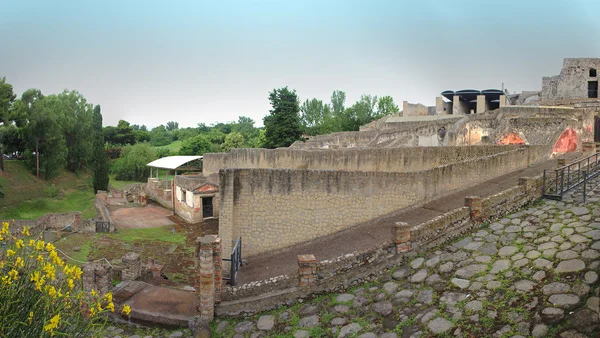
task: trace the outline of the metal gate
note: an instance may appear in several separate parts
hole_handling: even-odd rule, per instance
[[[230,278],[223,278],[224,280],[228,280],[230,285],[235,285],[236,281],[237,274],[239,270],[242,263],[242,254],[241,250],[242,244],[242,240],[241,236],[235,241],[233,241],[234,246],[232,250],[231,257],[232,258],[228,259],[223,258],[222,260],[231,262],[230,274]]]
[[[594,142],[600,142],[600,117],[596,116],[594,118]]]
[[[110,222],[98,221],[96,221],[96,232],[104,232],[109,233],[110,231]]]

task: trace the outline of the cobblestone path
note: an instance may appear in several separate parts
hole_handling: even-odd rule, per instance
[[[538,204],[475,230],[472,234],[453,243],[414,258],[407,265],[381,277],[378,282],[357,287],[344,294],[325,295],[295,306],[256,316],[240,322],[220,321],[215,324],[215,335],[226,337],[385,337],[431,337],[435,336],[466,337],[599,337],[598,269],[600,262],[600,203],[581,204],[550,201],[543,201]]]

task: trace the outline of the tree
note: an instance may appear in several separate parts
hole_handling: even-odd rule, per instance
[[[93,185],[94,193],[96,194],[98,190],[108,191],[109,175],[109,169],[106,154],[104,150],[104,141],[102,125],[102,120],[101,109],[99,105],[95,105],[93,113],[93,123],[92,127],[94,139],[93,140]]]
[[[241,148],[244,146],[245,142],[244,136],[241,133],[233,132],[226,136],[225,141],[222,145],[221,147],[221,151],[224,152],[229,152],[231,149],[236,148]]]
[[[61,104],[59,110],[54,112],[59,115],[59,117],[64,134],[67,147],[67,169],[73,172],[75,172],[93,163],[93,156],[94,132],[92,128],[93,112],[93,106],[87,102],[85,98],[77,91],[66,91],[66,90],[57,96]]]
[[[139,143],[141,144],[129,145],[124,146],[120,158],[115,162],[113,171],[117,180],[129,180],[142,181],[146,180],[150,172],[147,164],[153,161],[157,158],[156,150],[149,143]]]
[[[125,145],[130,144],[130,145],[135,144],[135,136],[129,122],[123,120],[119,120],[116,130],[115,140],[117,144]]]
[[[205,153],[213,151],[213,146],[203,135],[199,135],[192,138],[188,139],[183,142],[179,152],[180,155],[193,155],[200,156]]]
[[[2,137],[3,127],[9,125],[11,120],[9,115],[11,111],[12,105],[16,97],[13,91],[13,86],[6,82],[6,78],[2,77],[0,80],[0,123],[2,123],[2,126],[0,126],[0,135]],[[0,170],[4,171],[3,150],[2,144],[0,141]]]
[[[275,89],[269,93],[269,99],[273,108],[270,110],[270,114],[264,117],[264,122],[266,142],[265,147],[269,148],[286,147],[290,146],[295,141],[300,139],[302,133],[299,114],[299,107],[298,98],[295,91],[291,91],[286,87],[279,89]]]
[[[179,125],[178,122],[170,121],[166,123],[166,130],[169,131],[173,131],[179,129]]]
[[[151,130],[149,133],[150,137],[150,141],[151,145],[156,146],[162,146],[170,144],[173,141],[171,136],[167,131],[165,126],[163,125],[159,125]]]
[[[325,127],[324,124],[327,119],[331,116],[331,109],[329,105],[324,103],[320,100],[315,99],[309,100],[308,99],[300,106],[301,116],[301,122],[305,133],[309,135],[316,135],[321,134],[321,130]]]
[[[377,113],[378,117],[376,118],[380,118],[384,116],[393,114],[399,112],[399,108],[394,102],[393,98],[390,96],[384,96],[380,98],[377,104]]]

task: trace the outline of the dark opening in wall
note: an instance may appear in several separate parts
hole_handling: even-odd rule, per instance
[[[588,84],[588,98],[598,98],[598,81],[589,81]]]
[[[597,75],[597,70],[593,68],[590,68],[589,73],[589,77],[596,77]]]

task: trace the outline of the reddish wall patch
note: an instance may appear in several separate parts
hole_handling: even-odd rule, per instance
[[[506,145],[515,144],[519,145],[523,145],[526,143],[525,142],[518,134],[514,133],[510,133],[504,136],[503,136],[501,140],[497,142],[497,144]]]
[[[568,129],[562,133],[558,140],[555,144],[553,148],[553,153],[560,153],[573,152],[577,150],[578,138],[577,133],[572,129]]]

